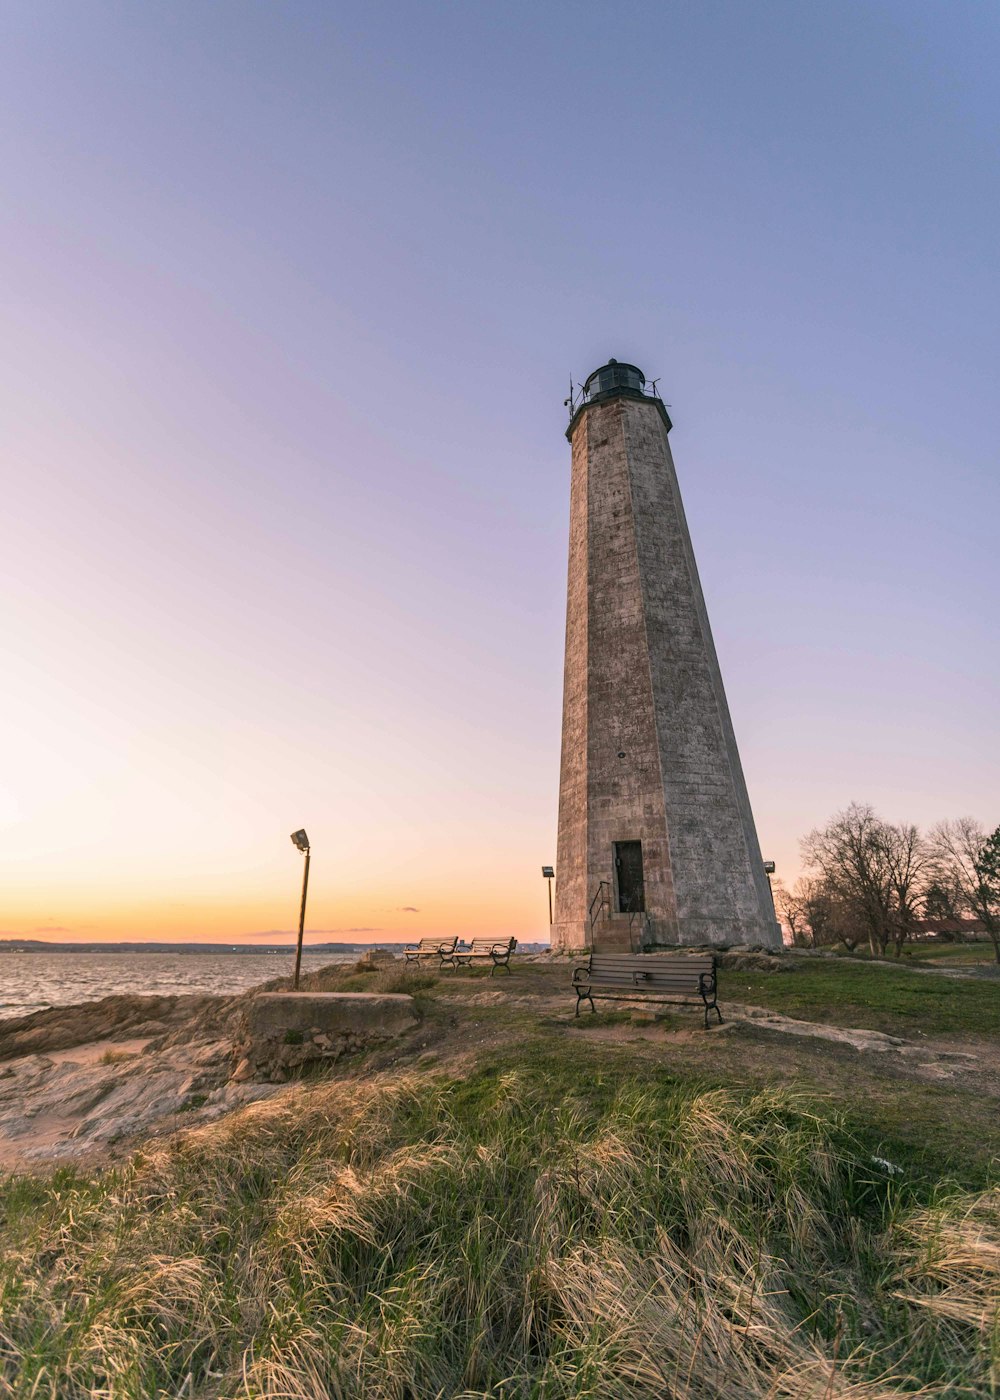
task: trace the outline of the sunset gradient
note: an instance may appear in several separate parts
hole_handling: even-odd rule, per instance
[[[305,825],[313,844],[308,927],[310,940],[491,933],[547,936],[544,863],[554,861],[570,470],[563,402],[569,382],[616,355],[658,377],[675,425],[671,439],[764,855],[793,877],[802,833],[854,798],[922,824],[968,812],[995,826],[1000,775],[996,729],[996,378],[1000,333],[994,221],[1000,204],[995,93],[1000,17],[988,7],[919,5],[521,5],[67,5],[35,0],[4,7],[0,56],[4,369],[0,389],[4,509],[0,713],[0,938],[267,940],[295,929],[302,864],[287,834]]]

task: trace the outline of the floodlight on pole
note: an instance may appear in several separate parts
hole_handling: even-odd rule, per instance
[[[307,833],[303,828],[291,833],[291,839],[296,847],[305,857],[299,924],[293,983],[293,990],[298,990],[299,986],[304,930],[309,872],[310,860],[310,845]]]
[[[552,883],[554,876],[554,867],[546,865],[542,867],[542,876],[547,880],[548,884],[549,918],[550,927],[553,921]]]
[[[771,876],[775,873],[776,865],[773,860],[764,860],[763,865],[768,884],[769,890],[772,900],[772,908],[774,903],[773,890]],[[778,921],[777,926],[783,940],[782,924]]]

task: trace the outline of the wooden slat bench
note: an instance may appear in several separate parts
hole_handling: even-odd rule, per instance
[[[576,968],[573,975],[573,986],[577,995],[576,1016],[583,1001],[589,1001],[594,1012],[594,997],[622,1000],[637,1000],[670,1003],[700,999],[704,1007],[706,1030],[710,1011],[715,1010],[720,1024],[723,1019],[717,1004],[716,962],[714,956],[610,953],[604,954],[592,952],[586,965]]]
[[[418,963],[423,959],[437,958],[441,967],[448,965],[454,968],[454,954],[459,939],[455,937],[450,939],[430,938],[421,939],[417,944],[408,946],[404,950],[406,962]]]
[[[513,937],[506,940],[495,940],[488,938],[474,938],[469,948],[458,948],[454,954],[457,964],[470,965],[475,961],[489,961],[493,964],[490,975],[493,976],[498,968],[502,966],[510,976],[510,958],[517,945],[517,940]]]

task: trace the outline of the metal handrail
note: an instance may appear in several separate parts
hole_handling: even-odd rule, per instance
[[[636,919],[640,920],[640,928],[645,924],[646,915],[644,895],[644,881],[640,883],[633,891],[629,902],[633,907],[626,911],[629,915],[629,936],[630,948],[632,952],[636,952],[633,935],[633,930]],[[641,908],[635,906],[641,903]]]
[[[598,888],[591,902],[589,910],[589,917],[590,927],[592,933],[596,922],[602,911],[607,915],[611,912],[610,882],[603,880],[599,882]],[[594,906],[599,906],[596,914]]]
[[[592,945],[595,925],[601,917],[608,918],[614,913],[611,881],[601,880],[590,904],[588,913]],[[640,920],[640,927],[644,926],[646,915],[644,904],[644,884],[640,884],[633,892],[629,902],[634,905],[641,902],[642,908],[620,909],[621,913],[628,914],[629,922],[628,927],[630,951],[636,952],[633,930],[636,920]]]

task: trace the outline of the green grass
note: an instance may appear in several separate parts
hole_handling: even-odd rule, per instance
[[[150,1146],[103,1176],[60,1173],[47,1182],[11,1179],[0,1193],[0,1396],[127,1400],[193,1395],[238,1400],[452,1397],[537,1400],[589,1397],[710,1400],[889,1400],[922,1383],[936,1397],[986,1397],[999,1351],[1000,1207],[996,1192],[963,1192],[927,1177],[906,1145],[876,1138],[894,1171],[874,1160],[873,1141],[829,1106],[785,1091],[712,1090],[677,1077],[669,1064],[630,1063],[628,1047],[606,1047],[577,1037],[574,1042],[510,1044],[464,1077],[410,1074],[302,1087],[216,1125]]]
[[[1000,983],[990,980],[960,980],[890,965],[802,958],[791,974],[775,974],[721,970],[719,981],[719,999],[724,1008],[726,1000],[763,1006],[796,1018],[883,1031],[909,1037],[916,1031],[931,1035],[959,1032],[996,1036],[1000,1030]]]
[[[922,942],[911,945],[911,958],[915,962],[962,967],[983,965],[996,967],[996,959],[992,943],[988,941],[978,941],[971,943],[934,943]]]
[[[852,950],[838,944],[824,950],[827,955],[842,958],[893,963],[903,966],[927,964],[963,967],[980,965],[997,966],[992,942],[981,939],[973,942],[959,943],[915,941],[905,944],[898,960],[892,945],[887,950],[885,955],[873,960],[867,945],[859,945]]]
[[[861,1055],[850,1046],[777,1035],[750,1024],[705,1034],[697,1025],[681,1044],[665,1036],[659,1045],[655,1027],[647,1037],[612,1041],[575,1033],[580,1028],[552,1021],[544,1023],[520,1043],[494,1052],[498,1068],[513,1071],[525,1058],[543,1065],[566,1082],[582,1077],[612,1081],[618,1075],[671,1084],[677,1092],[693,1095],[718,1088],[743,1095],[791,1092],[819,1115],[837,1117],[869,1151],[906,1163],[908,1177],[929,1189],[946,1178],[972,1194],[989,1186],[1000,1174],[1000,1120],[995,1101],[957,1077],[957,1081],[930,1082],[906,1078],[884,1055]],[[587,1018],[597,1032],[602,1017]]]
[[[620,1007],[574,1022],[567,966],[534,964],[492,981],[395,970],[325,973],[331,987],[416,992],[426,1012],[410,1068],[381,1051],[345,1076],[305,1082],[215,1124],[151,1143],[112,1169],[0,1180],[0,1400],[446,1400],[902,1400],[917,1389],[936,1400],[994,1400],[1000,1388],[1000,1192],[995,1186],[1000,1134],[995,1102],[961,1077],[947,1084],[916,1081],[901,1059],[740,1025],[705,1034],[687,1013],[642,1027]],[[721,1001],[748,1001],[796,1016],[917,1036],[957,1030],[996,1038],[999,986],[874,965],[802,958],[790,974],[721,972]]]

